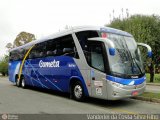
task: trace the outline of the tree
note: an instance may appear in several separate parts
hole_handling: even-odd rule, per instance
[[[9,59],[8,55],[5,55],[0,62],[0,72],[3,76],[8,75],[8,57]]]
[[[35,35],[30,33],[24,32],[20,32],[22,33],[19,33],[14,41],[14,45],[12,46],[16,47],[20,46],[32,41],[33,40],[35,40]]]
[[[14,44],[10,43],[7,43],[6,48],[10,49],[9,50],[15,47],[17,47],[23,45],[36,39],[34,34],[29,33],[25,32],[20,32],[22,33],[19,33],[13,43]]]
[[[112,21],[111,22],[108,26],[119,29],[126,31],[132,34],[136,40],[138,42],[142,42],[148,44],[152,47],[153,55],[152,60],[149,67],[150,69],[150,73],[151,77],[150,82],[153,82],[154,76],[154,64],[156,65],[158,64],[158,60],[160,56],[160,48],[159,50],[160,42],[160,17],[158,16],[153,15],[149,16],[143,15],[135,15],[122,19],[117,18]],[[143,54],[147,52],[142,52],[143,56],[146,56]]]
[[[13,48],[13,47],[12,43],[7,43],[6,48],[10,49],[9,50]]]
[[[32,41],[33,40],[35,40],[35,35],[30,33],[24,32],[20,32],[22,33],[19,33],[14,41],[13,45],[12,43],[8,43],[6,46],[6,48],[10,49],[9,50],[15,47],[17,47]],[[7,55],[5,55],[1,61],[0,59],[0,72],[4,77],[7,73],[8,76],[8,62],[9,56]]]

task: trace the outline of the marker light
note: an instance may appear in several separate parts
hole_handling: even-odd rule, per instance
[[[124,87],[124,85],[116,82],[111,81],[111,84],[115,87],[122,87],[120,88]]]
[[[107,33],[103,33],[105,32],[101,33],[102,38],[107,38]]]

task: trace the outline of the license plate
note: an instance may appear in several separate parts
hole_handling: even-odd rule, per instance
[[[133,91],[132,94],[132,96],[134,96],[138,95],[138,91]]]

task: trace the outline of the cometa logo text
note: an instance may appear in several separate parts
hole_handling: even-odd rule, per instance
[[[61,62],[55,60],[50,62],[45,62],[41,60],[39,62],[39,66],[40,68],[47,67],[59,67],[59,63]]]

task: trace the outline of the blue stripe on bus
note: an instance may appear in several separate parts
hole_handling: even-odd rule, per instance
[[[25,61],[22,73],[24,75],[26,82],[26,84],[43,88],[51,89],[60,91],[65,92],[69,92],[69,84],[71,79],[74,78],[79,79],[81,82],[84,88],[84,92],[87,97],[89,95],[87,87],[84,79],[80,71],[73,58],[72,57],[64,56],[57,56],[55,57],[51,57],[32,59],[34,60],[29,59]],[[13,82],[15,82],[15,75],[19,72],[14,72],[19,70],[20,61],[12,61],[14,62],[10,62],[9,75],[10,76],[9,80]],[[43,65],[44,64],[40,64],[41,59],[44,62],[49,62],[47,63],[53,62],[51,66],[46,67],[42,67]],[[59,65],[58,67],[54,66],[54,60],[57,61],[59,61]],[[42,65],[41,67],[39,66]]]
[[[128,79],[120,78],[112,76],[107,75],[106,78],[108,80],[119,83],[125,85],[137,85],[143,83],[146,79],[146,77],[145,76],[141,78],[133,79]]]

